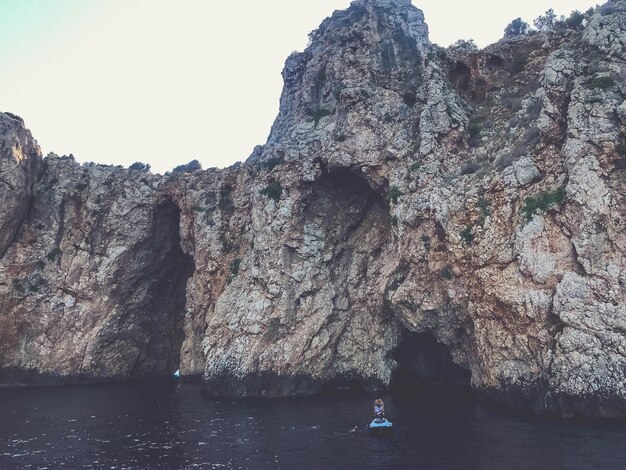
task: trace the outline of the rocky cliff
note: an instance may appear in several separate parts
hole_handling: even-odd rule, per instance
[[[337,11],[312,34],[309,48],[287,58],[279,115],[264,146],[257,147],[247,162],[225,169],[158,175],[115,167],[78,164],[70,157],[42,159],[39,148],[17,116],[0,113],[0,363],[4,380],[91,381],[163,376],[178,368],[186,375],[202,375],[207,391],[215,395],[286,396],[349,387],[377,389],[408,382],[462,383],[497,402],[569,415],[626,416],[626,0],[610,0],[580,26],[503,40],[483,50],[442,49],[430,43],[422,13],[407,0],[355,0],[347,11]]]

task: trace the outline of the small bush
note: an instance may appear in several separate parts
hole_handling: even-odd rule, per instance
[[[427,235],[422,235],[421,238],[421,240],[423,244],[426,251],[429,251],[431,247],[431,240],[429,236]]]
[[[202,169],[202,167],[199,161],[197,160],[192,160],[192,161],[186,164],[177,166],[171,171],[174,173],[191,173]]]
[[[479,137],[481,133],[482,129],[480,124],[476,123],[470,123],[468,126],[468,130],[470,137],[470,138],[474,139]]]
[[[317,128],[319,123],[322,118],[332,114],[330,110],[323,108],[319,108],[313,112],[312,115],[312,119],[314,122],[314,127]]]
[[[223,212],[228,212],[232,211],[234,207],[234,203],[231,197],[232,187],[229,185],[225,185],[220,191],[220,198],[218,204],[218,208]]]
[[[24,281],[20,279],[13,279],[12,282],[12,286],[15,291],[22,294],[26,292],[26,288],[24,285]]]
[[[421,168],[422,164],[423,163],[419,160],[412,162],[411,165],[409,167],[409,171],[413,172]]]
[[[32,278],[31,278],[28,284],[28,289],[30,292],[37,293],[41,290],[40,289],[46,285],[46,282],[43,277],[39,275],[36,275]]]
[[[389,197],[391,201],[395,204],[397,204],[398,200],[398,198],[405,194],[400,190],[401,189],[397,186],[394,185],[390,187],[389,192]]]
[[[78,191],[81,191],[87,188],[88,186],[88,184],[84,182],[80,182],[76,184],[75,187]]]
[[[600,13],[603,17],[604,16],[610,15],[619,12],[618,8],[615,4],[607,3],[600,7]]]
[[[47,255],[47,259],[52,262],[54,262],[56,259],[62,252],[59,247],[55,247],[49,251]]]
[[[520,18],[515,18],[512,22],[508,24],[504,31],[506,38],[511,38],[527,34],[530,28],[529,24],[525,22]]]
[[[448,280],[452,279],[454,276],[452,269],[451,270],[450,266],[445,266],[440,272],[440,276],[445,279]]]
[[[409,92],[402,95],[402,97],[404,102],[407,106],[412,107],[417,103],[417,99],[415,94]]]
[[[279,182],[274,181],[261,190],[260,194],[264,195],[272,199],[277,202],[279,201],[282,194],[283,188]]]
[[[478,123],[474,122],[473,123],[469,123],[468,127],[469,137],[469,145],[476,148],[480,143],[480,139],[482,130],[482,126]]]
[[[472,226],[470,225],[463,229],[460,233],[461,239],[464,244],[468,245],[472,243],[474,239],[474,235],[472,231]]]
[[[565,191],[563,187],[560,187],[552,191],[539,193],[537,196],[526,198],[524,207],[522,209],[523,214],[527,220],[530,220],[535,213],[537,209],[546,210],[555,205],[560,205],[563,201],[565,197]]]
[[[502,98],[501,103],[504,106],[514,111],[519,111],[521,108],[522,98],[518,96],[506,96]]]
[[[230,253],[234,251],[237,247],[230,240],[226,235],[222,234],[219,236],[221,242],[223,250],[226,253]]]
[[[446,110],[449,117],[451,121],[454,126],[458,126],[459,122],[455,115],[452,107],[450,104],[446,104]]]
[[[452,50],[473,51],[477,51],[478,47],[473,39],[466,40],[460,39],[448,47]]]
[[[492,214],[489,201],[483,197],[480,197],[478,201],[477,205],[480,211],[481,222],[484,222],[485,219]]]
[[[207,209],[201,206],[197,205],[193,205],[191,209],[194,212],[206,212]]]
[[[612,78],[605,76],[594,77],[594,78],[590,80],[587,86],[590,89],[597,89],[606,90],[615,86],[615,82]]]
[[[337,136],[336,139],[339,142],[344,142],[346,139],[347,138],[345,134],[341,134]]]
[[[464,165],[461,170],[461,174],[463,175],[467,175],[475,173],[481,168],[481,165],[475,162],[471,162]]]
[[[574,29],[578,29],[582,24],[585,18],[585,15],[579,11],[578,10],[574,10],[566,20],[565,23],[569,28]]]
[[[275,167],[283,163],[284,163],[284,157],[271,157],[261,163],[262,168],[263,168],[269,171],[273,170]]]
[[[512,64],[511,69],[514,74],[518,74],[522,72],[526,67],[528,63],[528,58],[523,56],[516,56],[518,57],[514,57]]]
[[[129,170],[133,170],[141,172],[149,172],[151,167],[149,164],[145,164],[141,162],[136,162],[129,166]]]
[[[240,269],[241,259],[237,258],[238,259],[235,259],[231,265],[230,272],[227,282],[228,286],[230,284],[238,274]]]
[[[528,116],[531,120],[534,120],[538,118],[541,114],[542,108],[543,108],[543,104],[541,100],[539,99],[535,99],[526,110],[526,112]],[[535,128],[537,131],[539,130]]]
[[[395,215],[394,214],[391,218],[391,224],[395,227],[399,226],[398,225],[398,217]]]
[[[234,260],[231,266],[231,275],[236,276],[238,275],[241,263],[242,260],[238,258]]]
[[[540,31],[548,31],[554,28],[557,20],[557,16],[552,8],[551,8],[545,12],[545,15],[541,15],[535,19],[533,23],[536,28]]]
[[[624,142],[617,144],[616,149],[617,153],[622,157],[626,157],[626,143]]]

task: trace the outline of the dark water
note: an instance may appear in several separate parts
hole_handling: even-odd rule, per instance
[[[198,386],[189,384],[138,384],[121,386],[99,386],[41,389],[0,390],[0,468],[59,469],[75,468],[134,469],[178,468],[191,469],[319,469],[342,468],[369,469],[593,469],[626,468],[626,423],[602,422],[575,423],[526,417],[486,408],[459,394],[423,392],[407,396],[385,396],[387,413],[396,426],[390,437],[371,437],[364,428],[370,417],[371,397],[298,399],[269,401],[214,401],[204,398]]]

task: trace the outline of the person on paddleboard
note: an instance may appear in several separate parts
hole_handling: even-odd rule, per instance
[[[384,403],[381,398],[377,398],[374,403],[374,414],[376,419],[383,420],[384,418]]]

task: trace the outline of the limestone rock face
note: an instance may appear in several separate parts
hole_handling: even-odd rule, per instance
[[[445,50],[430,43],[423,15],[406,0],[355,0],[348,10],[333,13],[311,36],[310,47],[287,58],[279,113],[265,145],[257,147],[246,162],[226,169],[157,175],[114,167],[78,164],[70,157],[42,159],[21,120],[2,114],[2,177],[15,191],[2,189],[0,252],[0,362],[5,380],[104,380],[164,376],[179,368],[186,375],[201,375],[209,394],[235,396],[287,396],[354,387],[370,390],[408,383],[436,382],[470,384],[480,395],[515,406],[570,415],[626,416],[626,251],[626,177],[625,76],[626,1],[611,1],[587,18],[586,26],[501,41],[481,51]]]
[[[9,113],[0,113],[0,208],[0,257],[2,257],[14,239],[29,209],[32,196],[32,188],[41,166],[41,151],[29,132],[25,129],[23,121],[16,116]]]

